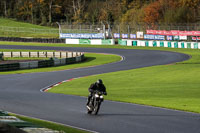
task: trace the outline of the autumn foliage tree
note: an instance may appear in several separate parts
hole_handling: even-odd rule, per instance
[[[147,23],[153,24],[158,23],[160,19],[162,14],[161,13],[162,8],[161,7],[160,1],[155,1],[157,2],[154,2],[150,4],[145,8],[144,9],[144,22]]]
[[[44,25],[50,25],[55,22],[60,21],[68,22],[73,23],[110,23],[112,24],[117,22],[120,23],[130,22],[133,23],[148,23],[152,24],[161,23],[193,23],[198,22],[198,18],[200,18],[200,0],[0,0],[0,16],[8,18],[15,18],[19,20]]]

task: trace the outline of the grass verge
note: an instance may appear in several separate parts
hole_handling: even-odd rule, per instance
[[[54,130],[62,132],[63,131],[66,133],[88,133],[88,131],[84,131],[79,129],[77,129],[67,126],[55,123],[42,120],[33,118],[26,117],[10,113],[12,114],[9,115],[15,116],[20,119],[24,121],[29,122],[38,126]]]

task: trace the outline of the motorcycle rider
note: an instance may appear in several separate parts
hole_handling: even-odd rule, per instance
[[[89,94],[87,102],[87,108],[88,106],[91,98],[92,98],[94,91],[97,91],[95,90],[102,92],[103,92],[104,95],[107,95],[106,88],[104,85],[102,80],[100,79],[98,79],[95,83],[91,84],[89,88],[88,87]]]

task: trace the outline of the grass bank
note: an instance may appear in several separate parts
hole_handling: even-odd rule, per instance
[[[59,38],[59,33],[58,28],[53,28],[44,26],[36,25],[28,23],[16,21],[15,19],[10,19],[0,18],[0,36],[3,37],[23,37],[40,38]]]

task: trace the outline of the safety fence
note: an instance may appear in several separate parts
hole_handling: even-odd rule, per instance
[[[17,70],[25,69],[40,68],[48,67],[57,66],[65,65],[79,62],[83,61],[85,59],[84,57],[84,53],[76,52],[78,53],[74,52],[71,52],[71,57],[67,56],[63,58],[51,58],[47,60],[43,60],[33,61],[22,62],[6,64],[0,64],[0,71],[4,71]],[[51,56],[53,57],[56,57],[56,53],[55,55],[54,53],[55,56]],[[62,55],[61,53],[60,55]],[[50,57],[49,55],[48,57]]]

